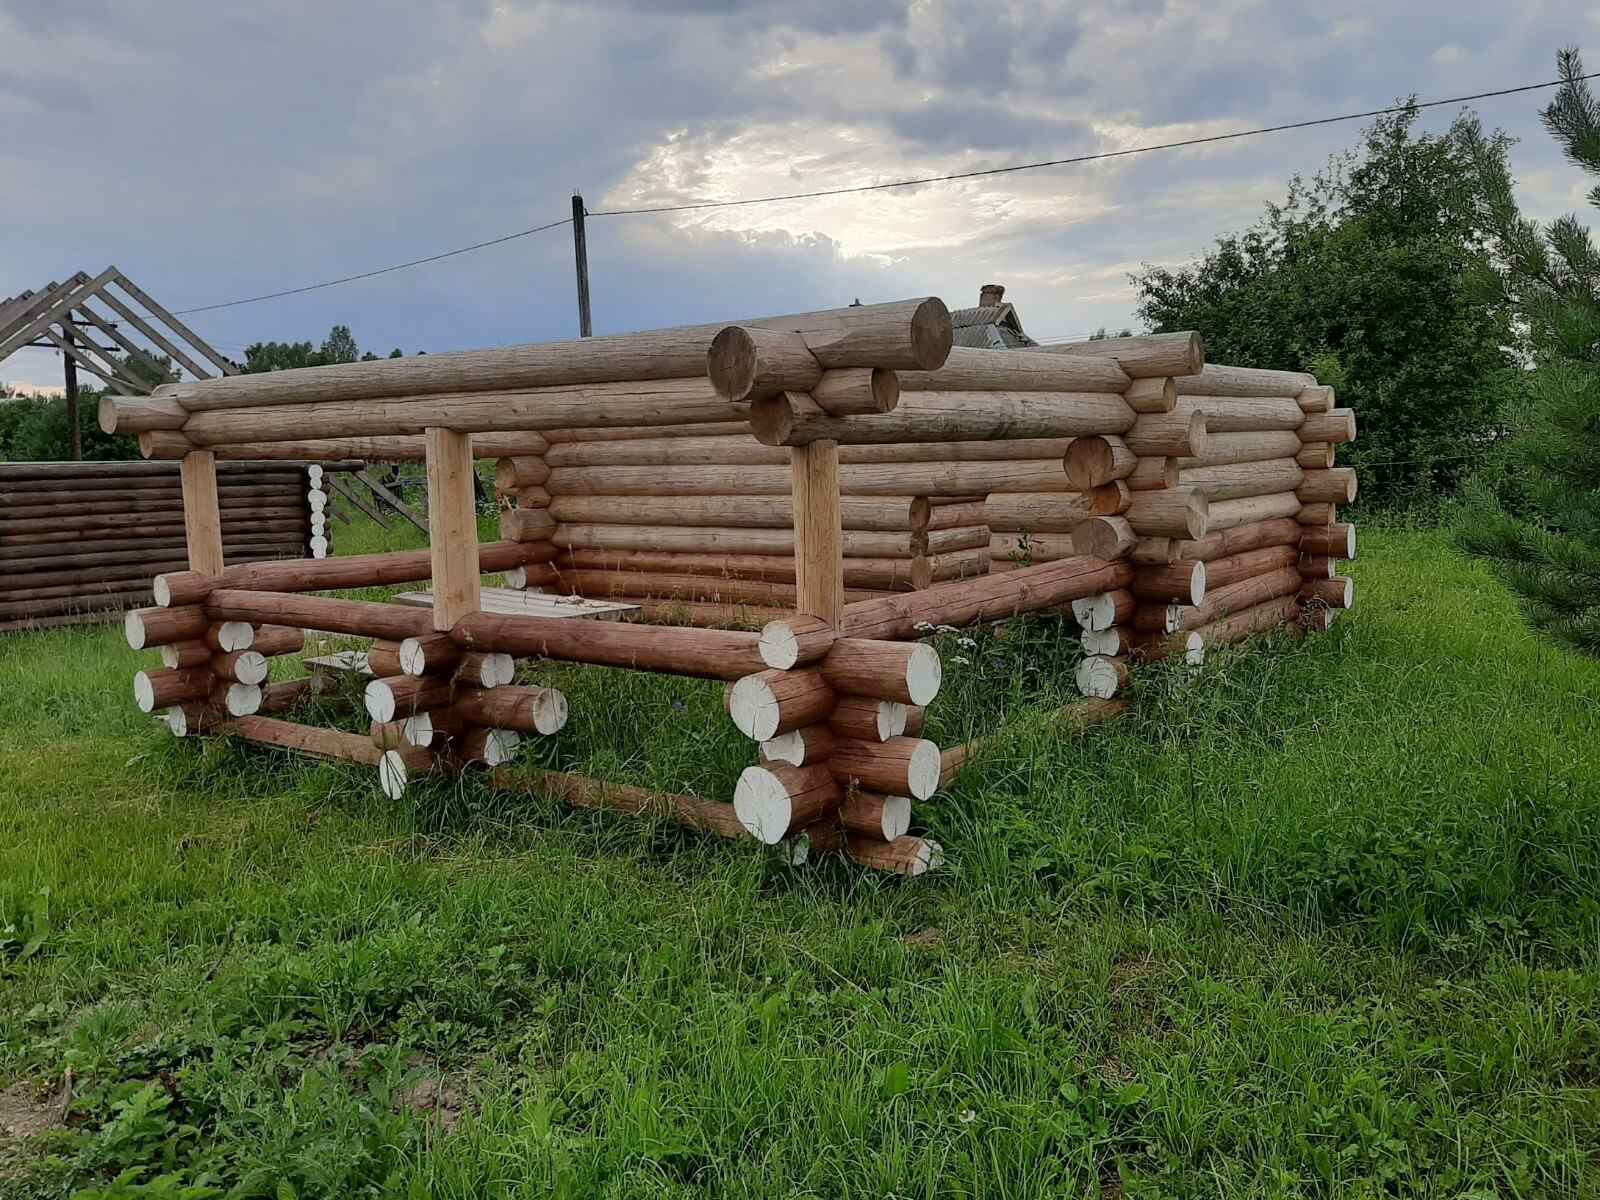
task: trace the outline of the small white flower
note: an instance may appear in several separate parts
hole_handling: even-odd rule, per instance
[[[970,1124],[976,1121],[978,1115],[973,1109],[963,1109],[959,1116],[959,1120],[964,1124]]]
[[[977,645],[976,641],[969,637],[962,637],[958,639],[958,645],[966,649],[975,649]]]
[[[952,656],[950,660],[953,664],[964,665],[970,665],[971,661],[968,657],[959,656]]]

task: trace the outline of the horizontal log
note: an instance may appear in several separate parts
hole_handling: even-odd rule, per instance
[[[497,491],[508,492],[545,485],[549,475],[549,468],[545,456],[523,455],[498,459],[495,468],[495,486]]]
[[[124,480],[117,487],[138,487],[149,481],[170,481],[178,477],[178,466],[135,461],[79,461],[75,462],[0,463],[0,489],[20,488],[42,481],[73,481],[70,486],[111,486],[110,480]],[[305,464],[253,463],[218,463],[219,486],[226,486],[226,477],[246,475],[255,477],[303,475]],[[343,469],[355,469],[364,464],[346,462],[337,465]],[[59,484],[52,482],[47,485],[55,489]]]
[[[840,489],[846,496],[969,495],[999,492],[1042,492],[1071,490],[1060,462],[991,462],[921,463],[842,466],[840,470]],[[552,469],[549,490],[558,497],[581,495],[684,497],[771,495],[788,496],[791,486],[790,473],[786,468],[648,467],[594,467]],[[553,502],[551,511],[561,518],[559,502]]]
[[[941,625],[961,626],[984,620],[1000,620],[1026,612],[1063,605],[1080,597],[1109,591],[1129,585],[1133,571],[1132,565],[1079,557],[979,578],[939,584],[918,592],[847,604],[841,634],[852,637],[898,640],[919,636],[925,628]]]
[[[894,412],[838,418],[795,405],[785,396],[768,397],[751,406],[751,428],[757,439],[768,446],[796,446],[819,440],[832,440],[844,445],[981,441],[1009,439],[1047,439],[1122,432],[1134,424],[1136,414],[1118,394],[1100,393],[982,392],[904,392]]]
[[[569,709],[566,697],[557,689],[545,687],[500,686],[489,690],[458,688],[454,706],[456,713],[469,723],[492,726],[526,733],[550,736],[560,731],[567,724]]]
[[[1020,392],[1073,392],[1122,393],[1129,387],[1129,376],[1114,362],[1106,359],[1061,357],[1043,348],[1003,351],[953,346],[940,369],[929,371],[899,371],[899,383],[903,400],[905,392],[972,392],[995,391]]]
[[[1302,526],[1313,527],[1331,527],[1336,521],[1338,504],[1327,502],[1303,503],[1294,517]]]
[[[827,724],[818,724],[787,732],[762,743],[758,750],[762,761],[798,766],[818,763],[825,760],[832,751],[834,736]]]
[[[1296,566],[1303,578],[1309,580],[1324,580],[1334,578],[1338,572],[1338,560],[1326,555],[1300,554],[1296,560]]]
[[[290,593],[382,586],[428,580],[432,575],[431,551],[423,550],[313,559],[294,559],[227,567],[217,576],[188,571],[163,575],[154,580],[158,605],[198,603],[217,588]],[[520,565],[549,560],[551,548],[538,543],[496,542],[479,546],[479,570],[484,573],[504,571]]]
[[[497,768],[513,759],[521,739],[517,731],[492,728],[483,726],[469,726],[455,742],[458,761],[469,764],[481,764],[490,768]]]
[[[917,800],[929,799],[938,789],[942,764],[938,747],[932,742],[921,738],[897,737],[880,743],[836,737],[833,751],[823,768],[843,787],[859,787],[886,794],[907,796]]]
[[[1190,395],[1213,396],[1236,398],[1259,397],[1296,397],[1305,387],[1316,384],[1314,377],[1305,373],[1207,364],[1199,371],[1178,375],[1175,380],[1180,397]]]
[[[310,460],[313,465],[336,467],[352,457],[368,462],[419,462],[425,459],[425,439],[417,435],[396,435],[290,439],[254,442],[243,441],[210,447],[216,455],[219,467],[231,460]],[[495,459],[512,455],[538,453],[546,443],[544,436],[534,432],[494,431],[474,434],[472,450],[476,459]],[[178,460],[197,447],[180,431],[153,431],[139,434],[140,451],[149,461]]]
[[[1136,465],[1125,481],[1130,491],[1144,491],[1174,488],[1179,485],[1179,458],[1171,456],[1147,456],[1136,460]]]
[[[1134,627],[1143,632],[1172,633],[1197,629],[1233,614],[1277,598],[1295,595],[1303,585],[1299,572],[1293,566],[1270,572],[1217,589],[1208,596],[1204,604],[1197,606],[1177,606],[1141,605],[1133,619]]]
[[[1209,530],[1210,502],[1195,489],[1181,487],[1176,489],[1134,492],[1125,515],[1134,532],[1141,537],[1159,536],[1193,538],[1203,537]]]
[[[1130,586],[1135,595],[1142,600],[1159,600],[1189,606],[1197,606],[1203,603],[1207,587],[1207,563],[1196,561],[1160,566],[1147,566],[1135,568]]]
[[[732,325],[717,331],[706,350],[707,375],[716,392],[724,399],[732,402],[751,401],[789,390],[807,392],[821,380],[823,369],[801,335],[777,330]]]
[[[792,555],[795,540],[791,530],[693,526],[563,524],[558,526],[552,540],[558,548],[577,550],[640,551],[702,555]],[[987,544],[987,529],[979,526],[966,529],[943,530],[933,533],[883,532],[848,530],[843,533],[843,548],[846,558],[908,558],[918,554],[950,552]]]
[[[762,445],[746,431],[736,435],[698,438],[642,438],[624,441],[564,443],[552,448],[546,460],[551,467],[582,466],[749,465],[786,466],[790,458],[785,447]],[[1060,458],[1072,441],[1069,437],[1052,438],[840,446],[840,462],[846,465],[905,462],[981,461]]]
[[[734,436],[749,437],[746,406],[740,405],[731,407],[730,412],[735,419],[678,425],[620,426],[605,428],[588,427],[547,430],[542,433],[551,446],[608,441],[626,441]]]
[[[505,616],[479,612],[466,616],[451,629],[452,636],[463,648],[506,652],[516,657],[538,657],[708,678],[738,679],[765,669],[758,651],[759,635],[755,633],[520,616]]]
[[[1320,605],[1328,608],[1342,610],[1349,609],[1353,604],[1353,582],[1349,577],[1335,576],[1329,579],[1306,579],[1298,595],[1301,603],[1307,605]]]
[[[1296,399],[1302,410],[1308,414],[1328,412],[1335,407],[1335,390],[1332,386],[1316,385],[1308,385],[1299,392]]]
[[[259,651],[252,648],[244,650],[215,655],[210,659],[209,668],[216,677],[226,681],[259,685],[266,681],[269,668],[268,659]]]
[[[1189,468],[1180,472],[1180,486],[1195,488],[1209,500],[1215,502],[1294,492],[1302,483],[1306,472],[1291,458]]]
[[[1357,435],[1355,410],[1347,408],[1337,408],[1324,413],[1307,415],[1304,422],[1297,431],[1303,442],[1311,443],[1324,442],[1337,445],[1355,441]]]
[[[882,742],[906,734],[910,717],[909,707],[898,701],[873,697],[846,694],[838,697],[838,702],[827,720],[831,734],[840,737],[868,741]]]
[[[818,665],[822,677],[836,692],[893,700],[909,705],[926,706],[937,697],[942,682],[942,667],[938,653],[928,644],[848,638],[838,638]]]
[[[1294,457],[1301,450],[1301,438],[1296,431],[1284,429],[1252,432],[1214,433],[1208,436],[1204,455],[1181,457],[1178,466],[1182,469],[1249,463]]]
[[[152,713],[157,709],[209,698],[217,679],[207,667],[190,669],[142,671],[136,673],[133,680],[133,692],[136,704],[141,712]]]
[[[1300,553],[1292,544],[1281,544],[1242,551],[1206,562],[1208,588],[1219,588],[1296,564]]]
[[[1086,518],[1100,513],[1098,498],[1090,494],[1074,492],[990,494],[984,504],[984,523],[995,533],[1069,533]]]
[[[1169,377],[1145,377],[1132,380],[1124,396],[1126,402],[1136,413],[1161,413],[1170,412],[1176,407],[1177,393],[1173,380]]]
[[[1174,414],[1201,412],[1205,414],[1208,434],[1286,431],[1297,430],[1306,417],[1291,397],[1257,397],[1253,398],[1225,397],[1180,394]]]
[[[1294,523],[1298,547],[1304,553],[1325,555],[1336,559],[1351,560],[1355,558],[1356,538],[1354,524],[1340,523],[1320,528],[1306,528]]]
[[[558,525],[547,509],[537,508],[518,508],[501,512],[499,520],[499,531],[502,540],[507,542],[540,544],[549,542]]]
[[[1335,448],[1333,444],[1324,442],[1307,442],[1296,452],[1294,459],[1305,470],[1323,470],[1332,468],[1335,463]]]
[[[1285,596],[1256,605],[1197,629],[1208,647],[1234,643],[1256,633],[1266,632],[1281,626],[1292,627],[1299,614],[1299,604],[1294,596]]]
[[[124,619],[124,631],[129,646],[136,650],[182,641],[201,639],[212,622],[203,608],[188,607],[183,609],[159,608],[140,609],[128,612]]]
[[[852,788],[845,796],[838,809],[838,819],[845,829],[869,839],[890,842],[905,835],[909,828],[911,817],[911,799],[905,796],[888,796]]]
[[[1078,491],[1087,491],[1114,480],[1127,478],[1133,474],[1139,462],[1139,457],[1120,436],[1113,435],[1080,436],[1071,441],[1063,457],[1065,471],[1069,484]]]
[[[1207,445],[1208,415],[1200,410],[1175,409],[1169,413],[1141,414],[1123,436],[1128,449],[1138,456],[1199,456],[1204,454]]]
[[[69,495],[61,499],[59,493],[28,494],[30,502],[4,504],[0,509],[8,521],[51,516],[66,524],[76,517],[119,513],[182,514],[181,496],[175,495],[150,498],[85,499]],[[297,488],[250,488],[224,493],[219,488],[219,508],[226,515],[237,509],[255,510],[264,507],[306,508],[306,488],[302,485]],[[105,493],[87,493],[91,497],[103,497]]]
[[[945,861],[945,852],[938,842],[922,837],[901,836],[887,843],[868,837],[851,834],[845,836],[843,847],[845,854],[857,865],[899,874],[915,878],[942,867]]]
[[[1130,521],[1122,517],[1093,517],[1080,524],[1071,535],[1073,546],[1079,554],[1107,560],[1119,559],[1128,554],[1139,539]]]
[[[623,620],[633,619],[648,624],[673,625],[689,625],[702,628],[721,628],[726,627],[753,628],[765,621],[787,615],[793,606],[777,606],[660,599],[644,596],[627,598],[629,604],[636,606],[636,614],[623,614]]]
[[[212,620],[258,624],[285,623],[322,632],[381,638],[395,641],[432,632],[431,611],[401,605],[239,589],[216,589],[207,597],[203,613]],[[187,613],[195,609],[157,609],[156,612]]]
[[[464,652],[458,661],[453,678],[456,685],[486,689],[490,689],[511,683],[515,676],[515,664],[510,655],[496,652]],[[398,673],[411,674],[402,670]]]
[[[1081,660],[1075,672],[1075,682],[1081,695],[1095,699],[1110,700],[1127,687],[1131,679],[1131,671],[1126,658],[1092,655]]]
[[[450,680],[439,677],[421,677],[399,675],[371,680],[367,683],[363,695],[364,704],[371,719],[378,722],[390,722],[419,712],[448,707],[452,704],[454,688]]]
[[[743,827],[760,843],[774,844],[836,810],[842,798],[842,790],[825,765],[798,767],[775,764],[746,767],[735,786],[734,809]]]
[[[557,585],[560,589],[595,599],[615,599],[635,602],[641,598],[754,606],[792,610],[798,600],[795,584],[758,580],[731,579],[721,576],[676,573],[562,568]],[[849,589],[846,598],[874,597],[882,593],[876,590]]]
[[[1194,375],[1206,370],[1203,338],[1197,331],[1137,335],[1115,338],[1101,338],[1064,343],[1042,348],[1048,353],[1104,357],[1116,362],[1131,377],[1136,379],[1158,377]]]
[[[898,404],[900,392],[899,378],[894,371],[875,367],[825,371],[809,391],[812,400],[822,410],[834,416],[880,413],[893,410]]]
[[[562,772],[542,771],[527,774],[501,769],[489,775],[490,786],[499,791],[516,791],[560,800],[574,807],[596,810],[612,810],[634,815],[660,817],[690,828],[731,839],[741,839],[748,836],[739,822],[732,804],[691,795],[663,793]]]
[[[1329,503],[1338,505],[1353,503],[1357,494],[1357,476],[1353,468],[1335,468],[1324,471],[1305,471],[1304,480],[1295,493],[1303,503]]]
[[[1107,592],[1080,597],[1072,601],[1070,610],[1074,618],[1085,632],[1103,632],[1125,624],[1131,620],[1140,604],[1131,589],[1122,587]]]
[[[1205,538],[1196,540],[1173,539],[1168,561],[1194,560],[1211,561],[1247,551],[1276,546],[1292,546],[1303,543],[1303,528],[1291,518],[1279,517],[1246,523],[1208,534]]]
[[[78,514],[73,517],[68,528],[80,536],[88,532],[116,531],[146,527],[152,523],[152,515],[145,513],[120,511],[108,513]],[[289,504],[247,507],[229,510],[224,514],[224,520],[235,526],[260,521],[285,521],[302,527],[306,522],[306,510],[303,501],[297,505]],[[14,519],[0,518],[0,535],[60,532],[64,523],[62,518],[50,516],[34,516]],[[158,518],[157,523],[163,528],[173,523]],[[174,512],[174,522],[181,524],[181,512]]]
[[[147,585],[153,572],[181,569],[187,564],[182,551],[174,549],[148,563],[137,562],[100,566],[47,570],[20,567],[14,562],[6,564],[6,574],[0,577],[0,597],[9,597],[22,592],[41,596],[49,594],[40,590],[55,587],[68,588],[63,594],[72,594],[72,588],[107,590],[104,585],[134,582]],[[65,563],[76,563],[75,559],[47,558],[34,561],[57,567]]]
[[[776,670],[768,669],[743,677],[734,683],[728,694],[727,707],[734,724],[745,736],[757,741],[767,741],[781,734],[825,721],[835,706],[835,694],[821,673],[815,670]]]
[[[1220,501],[1209,504],[1208,531],[1224,531],[1247,524],[1280,518],[1295,518],[1301,511],[1300,500],[1292,492]]]
[[[684,496],[673,499],[670,515],[674,525],[700,527],[717,526],[792,530],[793,512],[789,494],[781,495]],[[549,510],[561,523],[661,525],[664,515],[661,503],[653,499],[620,495],[580,496],[553,496]],[[897,531],[916,529],[916,497],[908,495],[876,498],[847,497],[840,500],[844,530]]]
[[[758,644],[758,651],[764,663],[771,668],[785,670],[801,664],[811,664],[822,658],[832,647],[836,639],[836,633],[828,622],[813,616],[797,614],[769,621],[762,628]]]
[[[1005,533],[991,535],[989,549],[993,570],[1007,570],[1080,556],[1073,535],[1056,533]]]

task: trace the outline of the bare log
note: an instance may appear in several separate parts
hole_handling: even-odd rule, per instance
[[[738,729],[753,740],[765,741],[787,732],[825,721],[834,708],[836,700],[833,690],[819,671],[788,671],[768,669],[740,679],[734,683],[728,698],[729,713]]]
[[[906,705],[898,701],[862,696],[842,695],[828,719],[828,727],[833,735],[857,740],[882,742],[906,734],[910,713]]]
[[[885,794],[908,796],[918,800],[930,798],[938,789],[942,763],[938,748],[933,742],[918,738],[896,737],[880,743],[837,737],[833,751],[824,768],[843,786],[857,786]]]
[[[1198,332],[1185,332],[1139,335],[1116,338],[1102,338],[1067,343],[1043,348],[1048,353],[1102,356],[1117,362],[1127,374],[1135,379],[1172,376],[1191,376],[1206,370],[1203,338]]]
[[[1113,361],[1090,358],[1066,358],[1040,348],[1016,351],[1003,351],[953,346],[940,369],[929,371],[899,371],[899,384],[902,392],[975,392],[992,391],[1124,393],[1129,385],[1129,376]]]
[[[756,840],[766,844],[774,844],[837,809],[842,797],[841,788],[824,765],[797,767],[770,764],[748,767],[741,775],[735,789],[734,809],[742,825]]]

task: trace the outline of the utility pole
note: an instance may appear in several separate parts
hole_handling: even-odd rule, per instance
[[[587,337],[592,335],[585,224],[585,207],[582,195],[574,193],[572,197],[572,217],[576,270],[580,336]]]
[[[63,351],[63,363],[67,421],[69,429],[70,455],[72,461],[82,461],[81,433],[79,418],[79,399],[76,363],[71,354]],[[71,332],[63,330],[66,345],[70,348],[75,346],[75,339]]]

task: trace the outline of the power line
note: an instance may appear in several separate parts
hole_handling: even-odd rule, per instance
[[[983,177],[1120,158],[1155,152],[1217,143],[1273,133],[1298,130],[1408,111],[1438,107],[1562,86],[1569,80],[1551,81],[1422,102],[1416,102],[1377,109],[1111,151],[912,179],[733,200],[688,202],[683,204],[596,211],[587,214],[598,217],[666,213],[743,206],[884,190]],[[1581,80],[1600,78],[1600,71],[1577,77]]]
[[[1518,94],[1560,86],[1570,81],[1560,79],[1520,86],[1256,128],[1111,151],[895,181],[730,200],[688,202],[683,204],[586,211],[586,216],[607,217],[656,214],[735,207],[881,191],[1101,161],[1323,126],[1413,110],[1420,110]],[[570,223],[571,217],[393,265],[312,284],[229,301],[175,310],[177,316],[207,312],[305,293],[428,264],[540,233]],[[1591,72],[1571,82],[1600,78],[1600,72]]]
[[[304,293],[377,276],[434,262],[519,239],[570,223],[569,217],[532,228],[401,263],[322,282],[231,301],[174,310],[175,315],[186,315],[211,311]]]

